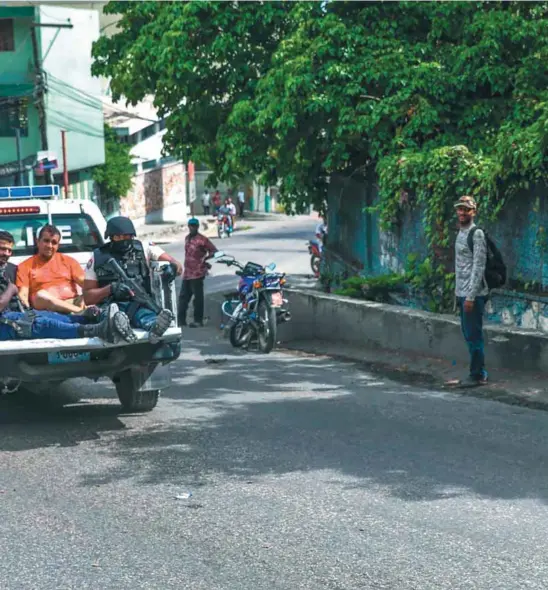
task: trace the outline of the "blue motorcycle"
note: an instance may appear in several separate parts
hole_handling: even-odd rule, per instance
[[[215,261],[221,264],[237,267],[236,275],[240,277],[237,292],[224,295],[226,299],[222,306],[222,312],[228,319],[228,323],[225,327],[228,331],[231,344],[237,348],[247,346],[256,339],[260,352],[269,353],[276,343],[277,329],[278,324],[290,320],[290,312],[284,307],[288,302],[283,296],[283,287],[286,282],[285,273],[274,272],[277,265],[273,263],[266,267],[252,262],[243,265],[233,257],[221,252],[217,252],[214,257]]]

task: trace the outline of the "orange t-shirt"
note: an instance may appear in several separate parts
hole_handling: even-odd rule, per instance
[[[77,297],[80,292],[77,281],[83,282],[84,278],[84,271],[76,260],[70,256],[58,252],[48,261],[44,261],[37,255],[33,256],[22,263],[18,265],[16,282],[17,288],[28,287],[30,301],[39,290],[46,290],[53,295],[63,300],[71,299]]]

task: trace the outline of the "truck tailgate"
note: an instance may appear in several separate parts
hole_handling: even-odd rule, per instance
[[[130,343],[122,342],[115,344],[109,344],[98,338],[78,338],[65,340],[57,339],[52,339],[12,340],[0,342],[0,356],[15,353],[33,353],[78,350],[86,349],[89,350],[109,348],[117,348],[131,345]],[[161,341],[170,342],[177,341],[181,336],[181,329],[177,327],[168,328]],[[139,342],[147,340],[147,333],[142,330],[134,330]]]

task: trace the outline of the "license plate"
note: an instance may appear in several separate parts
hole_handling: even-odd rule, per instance
[[[86,362],[91,360],[91,353],[89,352],[58,351],[56,352],[48,353],[48,364],[58,364],[69,363]]]
[[[273,292],[271,296],[271,300],[273,308],[274,307],[281,307],[283,304],[283,297],[281,292]]]

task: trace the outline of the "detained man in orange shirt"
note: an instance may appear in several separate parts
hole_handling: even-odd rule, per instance
[[[16,284],[19,289],[19,296],[25,304],[37,310],[45,310],[63,313],[80,313],[84,308],[83,298],[78,288],[83,286],[84,272],[77,261],[73,258],[58,251],[62,233],[54,226],[46,225],[39,231],[37,245],[38,253],[25,261],[18,266]]]

